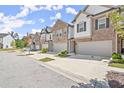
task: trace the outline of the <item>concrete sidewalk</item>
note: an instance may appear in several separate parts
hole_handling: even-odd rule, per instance
[[[28,56],[34,58],[34,59],[38,59],[48,57],[56,59],[53,61],[43,63],[45,62],[41,62],[40,64],[43,64],[56,69],[59,70],[69,73],[70,73],[77,76],[82,77],[83,77],[83,81],[84,80],[87,82],[92,79],[104,80],[105,76],[107,72],[107,63],[101,62],[102,61],[93,60],[83,59],[67,58],[63,58],[55,57],[55,55],[53,54],[37,54],[37,53],[33,55]],[[80,80],[75,80],[78,81]]]

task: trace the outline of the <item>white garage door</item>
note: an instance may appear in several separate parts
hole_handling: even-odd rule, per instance
[[[42,44],[42,48],[48,48],[48,44]]]
[[[53,48],[54,48],[54,52],[59,52],[66,49],[67,51],[67,44],[65,43],[54,43]]]
[[[78,54],[88,55],[103,56],[111,56],[112,52],[112,41],[110,40],[106,41],[101,41],[87,42],[77,42],[76,51]]]

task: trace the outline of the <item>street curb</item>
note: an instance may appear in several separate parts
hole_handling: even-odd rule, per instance
[[[41,65],[47,67],[45,68],[51,69],[51,70],[56,72],[74,81],[78,83],[89,83],[89,80],[85,78],[84,77],[73,73],[66,70],[64,70],[54,66],[54,67],[48,64],[42,63],[38,63],[41,61],[36,62]]]

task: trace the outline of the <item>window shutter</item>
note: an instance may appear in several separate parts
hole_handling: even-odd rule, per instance
[[[86,22],[84,22],[84,31],[86,31]]]
[[[109,18],[106,18],[106,28],[109,28]]]
[[[95,30],[98,30],[98,20],[96,18],[95,23]]]
[[[79,24],[77,24],[77,32],[79,32]]]

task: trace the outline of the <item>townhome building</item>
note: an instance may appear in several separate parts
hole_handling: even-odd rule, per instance
[[[118,52],[120,53],[124,51],[124,40],[121,40],[118,36],[114,30],[110,21],[109,16],[110,12],[118,8],[116,7],[118,6],[104,5],[89,5],[87,6],[77,14],[72,22],[74,25],[74,30],[75,46],[75,52],[78,54],[88,55],[103,56],[112,56],[110,55],[114,52]]]
[[[52,38],[51,27],[46,26],[48,27],[43,28],[41,32],[41,40],[42,48],[47,48],[49,50],[47,51],[52,51],[53,47]]]
[[[67,50],[69,52],[73,52],[74,48],[73,50],[73,46],[74,46],[72,42],[73,40],[73,34],[74,36],[73,31],[73,26],[59,19],[58,19],[54,25],[51,29],[52,35],[53,50],[53,52],[59,52],[65,50]]]
[[[13,46],[11,45],[13,41],[16,41],[14,39],[10,34],[6,33],[0,33],[0,48],[13,48]]]
[[[29,38],[29,45],[32,51],[33,50],[40,50],[42,45],[41,44],[41,33],[39,32],[34,33],[36,34],[33,34],[29,33],[31,34],[27,33],[27,37]]]

